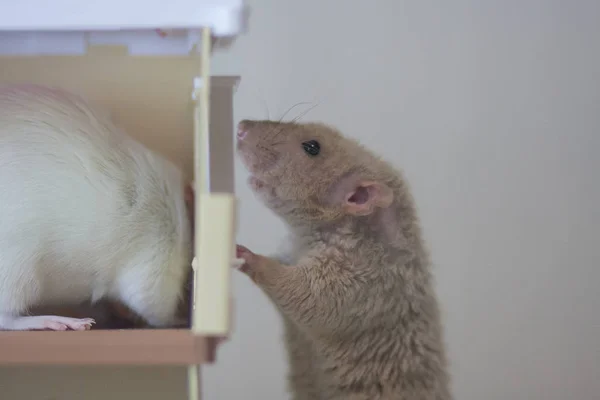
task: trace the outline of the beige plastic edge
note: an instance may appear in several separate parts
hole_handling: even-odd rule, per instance
[[[199,230],[201,234],[197,254],[198,266],[196,271],[197,283],[195,294],[196,306],[194,313],[195,322],[192,328],[194,334],[218,336],[226,336],[229,331],[229,319],[230,275],[231,274],[233,245],[235,200],[232,194],[224,193],[212,193],[198,195],[201,205],[199,215]]]
[[[200,86],[195,82],[193,97],[195,102],[194,115],[194,164],[195,218],[195,235],[193,269],[193,309],[191,321],[192,331],[196,335],[201,332],[198,321],[202,311],[201,307],[197,307],[198,302],[197,295],[199,289],[198,285],[199,265],[203,260],[198,260],[200,245],[202,238],[200,226],[198,225],[201,195],[208,191],[207,173],[202,173],[203,169],[202,162],[208,159],[209,151],[209,134],[208,129],[210,85],[210,74],[211,36],[209,28],[203,28],[201,38]],[[201,400],[200,365],[189,365],[188,370],[188,400]],[[209,167],[209,163],[204,164]]]
[[[200,365],[188,365],[188,400],[201,400],[201,386],[200,379],[201,381],[200,372]]]
[[[209,122],[210,108],[210,59],[211,37],[209,28],[204,28],[202,37],[201,84],[197,96],[195,126],[195,152],[194,156],[196,193],[195,200],[196,213],[195,234],[195,253],[196,261],[194,291],[194,308],[192,320],[192,333],[202,335],[227,335],[229,318],[229,279],[232,259],[234,227],[234,199],[231,194],[221,193],[210,193],[210,162]]]
[[[210,136],[209,132],[210,100],[210,61],[212,41],[210,28],[202,28],[201,47],[200,79],[194,94],[195,105],[194,120],[194,147],[195,213],[194,273],[193,296],[192,334],[199,335],[225,336],[229,333],[230,309],[230,275],[234,249],[235,221],[235,197],[228,193],[210,193]],[[201,400],[200,365],[189,365],[188,372],[189,400]]]

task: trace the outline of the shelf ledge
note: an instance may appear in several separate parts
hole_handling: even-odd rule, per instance
[[[181,329],[145,330],[103,330],[55,332],[18,332],[10,331],[0,332],[0,365],[140,365],[193,365],[213,362],[216,350],[216,338],[193,335],[190,330]]]

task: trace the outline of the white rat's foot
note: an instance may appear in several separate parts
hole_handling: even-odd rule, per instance
[[[24,331],[39,330],[65,331],[69,329],[78,331],[89,330],[96,320],[89,318],[81,319],[57,316],[48,316],[24,316],[18,317],[0,316],[0,330]]]

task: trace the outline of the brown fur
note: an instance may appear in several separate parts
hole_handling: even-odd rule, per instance
[[[344,137],[334,129],[322,124],[310,123],[304,124],[244,120],[238,126],[238,153],[251,174],[250,185],[263,202],[287,224],[291,233],[290,248],[276,259],[258,255],[239,245],[237,254],[247,262],[241,269],[267,294],[284,316],[287,349],[290,363],[289,385],[295,400],[451,400],[441,320],[430,270],[430,260],[423,242],[415,207],[407,185],[399,172],[354,141]],[[310,157],[303,149],[302,142],[318,140],[321,153]]]

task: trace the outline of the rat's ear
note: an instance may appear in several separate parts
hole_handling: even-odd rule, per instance
[[[388,186],[382,183],[374,181],[360,181],[355,184],[351,190],[346,193],[344,200],[343,207],[349,214],[357,215],[367,215],[372,213],[377,208],[387,208],[392,204],[393,198],[393,192]]]
[[[195,198],[194,183],[193,181],[186,184],[184,188],[184,199],[186,207],[188,213],[188,217],[192,225],[192,229],[193,229],[195,214]]]
[[[189,209],[193,210],[194,208],[195,193],[194,188],[194,183],[193,181],[186,184],[184,190],[184,198],[185,202]]]
[[[340,204],[345,211],[349,214],[358,216],[371,214],[377,208],[387,208],[392,204],[394,196],[390,187],[381,182],[361,179],[355,176],[350,175],[345,177],[335,185],[332,195],[333,203]]]

